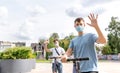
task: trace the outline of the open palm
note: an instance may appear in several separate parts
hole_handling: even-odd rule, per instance
[[[89,13],[91,14],[87,17],[90,19],[91,23],[86,23],[90,26],[93,27],[97,27],[98,26],[97,21],[98,15],[94,15],[93,13]]]

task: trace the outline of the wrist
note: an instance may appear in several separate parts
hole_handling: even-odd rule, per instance
[[[66,53],[65,55],[64,55],[67,60],[68,58],[67,54]]]
[[[99,27],[97,23],[94,27],[96,29],[100,28]]]
[[[45,45],[48,45],[48,43],[45,43]]]

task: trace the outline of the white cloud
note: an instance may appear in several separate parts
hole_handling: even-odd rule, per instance
[[[28,16],[24,22],[25,23],[21,24],[21,25],[18,29],[16,34],[15,32],[15,36],[19,39],[24,40],[32,40],[36,38],[36,33],[33,33],[37,31],[36,27],[37,29],[36,25],[40,24],[39,23],[39,20],[40,16],[46,13],[48,11],[44,10],[46,9],[38,5],[33,6],[35,7],[27,6],[26,9],[28,13]]]
[[[37,5],[36,5],[33,7],[29,6],[26,8],[30,14],[30,16],[37,17],[35,16],[40,16],[41,14],[45,14],[47,12],[45,8],[41,6]]]
[[[7,25],[8,12],[8,9],[4,6],[0,6],[0,25]]]
[[[87,7],[91,6],[104,4],[109,2],[116,1],[114,0],[79,0],[79,2],[83,5],[81,6]]]
[[[108,10],[106,9],[111,7],[108,7],[108,4],[112,4],[110,5],[115,4],[112,2],[117,2],[118,1],[119,3],[119,0],[101,0],[103,1],[99,0],[93,0],[95,1],[91,0],[76,0],[76,2],[75,0],[73,4],[70,5],[72,6],[69,6],[66,10],[67,15],[71,17],[77,17],[81,16],[82,17],[86,17],[89,13],[93,12],[91,13],[100,14],[101,14],[105,12],[106,11]],[[112,9],[114,9],[113,6]]]
[[[106,36],[106,32],[104,30],[104,28],[108,26],[110,19],[111,16],[116,16],[120,17],[120,11],[119,9],[120,5],[120,1],[118,0],[79,0],[66,0],[58,1],[54,0],[54,4],[52,1],[48,0],[26,0],[22,1],[18,0],[16,2],[13,0],[7,3],[3,0],[1,2],[0,0],[0,5],[5,5],[0,7],[0,30],[1,28],[0,34],[1,35],[0,38],[2,40],[23,40],[29,42],[29,41],[31,42],[38,41],[40,37],[48,37],[51,33],[56,32],[59,34],[60,34],[61,38],[62,38],[72,32],[75,33],[77,33],[74,28],[73,23],[74,25],[74,18],[79,17],[77,16],[85,17],[86,20],[86,16],[91,12],[98,13],[99,15],[99,19],[98,19],[100,26],[101,29],[105,34]],[[95,32],[95,30],[91,28],[89,29],[88,25],[87,27],[85,30],[92,32]],[[1,25],[5,25],[5,24],[8,26],[3,26],[1,27]],[[8,18],[8,13],[9,13],[9,17]],[[13,36],[11,35],[14,34]],[[7,1],[9,0],[5,0]],[[8,11],[9,9],[9,12]],[[6,37],[3,37],[4,36]]]
[[[31,22],[27,19],[24,24],[21,25],[18,30],[17,34],[15,34],[17,38],[21,39],[22,40],[29,40],[33,38],[33,34],[32,36],[34,28],[34,23]]]
[[[4,19],[0,19],[0,25],[4,26],[9,24],[8,23],[5,19]]]
[[[66,9],[66,12],[69,16],[74,17],[84,17],[88,16],[88,14],[92,12],[92,13],[99,14],[103,13],[105,10],[103,7],[99,6],[89,7],[84,7],[79,5],[81,4],[74,6],[69,7],[71,8]]]
[[[74,5],[76,6],[72,6],[66,9],[66,12],[69,16],[74,17],[82,16],[82,17],[86,16],[87,11],[81,6],[79,5]]]
[[[0,18],[4,18],[8,17],[8,9],[4,6],[0,6]]]

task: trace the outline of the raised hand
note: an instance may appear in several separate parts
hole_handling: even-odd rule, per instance
[[[87,23],[88,25],[95,28],[98,27],[97,18],[98,18],[98,14],[96,15],[92,13],[91,12],[89,16],[88,14],[88,18],[90,19],[91,23]]]
[[[45,44],[49,44],[49,40],[45,40],[44,43]]]

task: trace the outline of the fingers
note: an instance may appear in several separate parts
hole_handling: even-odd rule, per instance
[[[49,42],[49,40],[47,40],[43,43],[46,44],[50,43]]]
[[[67,59],[61,59],[62,62],[65,63],[67,62]]]
[[[67,57],[65,55],[61,57],[61,61],[65,63],[66,61],[67,63]]]
[[[91,24],[87,23],[87,25],[92,26]]]
[[[88,17],[91,21],[91,18],[88,14]]]
[[[90,13],[90,15],[88,15],[88,17],[90,20],[95,19],[99,18],[98,17],[98,14],[96,14],[96,17],[94,13]]]
[[[96,16],[96,20],[98,17],[98,13]]]
[[[95,17],[93,13],[90,13],[91,18],[94,19],[95,19]]]

